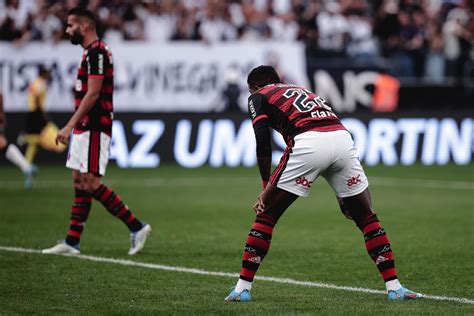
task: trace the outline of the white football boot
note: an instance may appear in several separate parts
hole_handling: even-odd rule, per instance
[[[131,233],[130,238],[131,243],[131,247],[129,251],[128,250],[128,255],[134,255],[136,254],[143,249],[144,246],[147,238],[150,234],[152,230],[151,226],[149,224],[145,224],[139,231]]]
[[[79,247],[74,247],[69,245],[64,242],[62,242],[50,248],[44,249],[41,252],[44,254],[62,254],[79,255],[80,253]]]

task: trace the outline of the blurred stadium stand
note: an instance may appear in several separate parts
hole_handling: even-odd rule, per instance
[[[343,0],[339,1],[325,0],[202,0],[198,1],[174,0],[65,0],[61,1],[43,0],[0,0],[0,39],[20,46],[30,41],[40,41],[57,42],[66,38],[64,33],[67,10],[78,5],[86,6],[98,15],[100,22],[100,35],[111,44],[123,41],[162,42],[175,41],[203,41],[209,43],[229,41],[251,41],[272,40],[288,42],[300,41],[305,43],[308,60],[338,57],[344,58],[355,64],[387,64],[390,72],[398,78],[423,78],[427,81],[442,83],[446,78],[459,79],[465,76],[473,77],[473,53],[474,29],[473,2],[468,0]]]

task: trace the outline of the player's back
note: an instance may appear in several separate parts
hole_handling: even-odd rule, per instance
[[[338,117],[333,113],[331,108],[323,98],[312,92],[300,86],[283,84],[272,84],[259,89],[255,94],[251,96],[256,102],[261,103],[261,109],[268,117],[271,126],[282,134],[286,141],[303,132],[310,131],[329,132],[327,131],[345,130]]]

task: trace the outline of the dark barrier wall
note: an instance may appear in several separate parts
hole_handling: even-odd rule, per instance
[[[377,65],[367,66],[356,65],[344,59],[309,59],[307,65],[307,75],[311,88],[326,99],[336,111],[353,113],[351,112],[369,111],[372,107],[375,84],[380,74],[385,72],[385,68]],[[474,102],[474,76],[461,80],[447,79],[441,82],[435,82],[427,80],[417,80],[413,78],[401,78],[398,94],[398,109],[407,111],[420,110],[426,111],[441,110],[457,110],[462,109],[466,110],[472,109]]]
[[[207,115],[197,114],[165,114],[121,113],[116,115],[113,132],[113,138],[110,150],[111,160],[121,167],[140,167],[147,168],[156,167],[165,162],[176,163],[184,167],[193,168],[208,164],[215,167],[228,166],[252,166],[256,164],[254,135],[250,122],[244,114],[212,114]],[[409,165],[419,162],[426,165],[454,163],[459,164],[468,164],[472,162],[474,143],[474,119],[471,113],[452,113],[410,114],[365,115],[341,117],[345,125],[352,134],[362,161],[369,165],[391,165],[400,164]],[[24,125],[24,114],[8,114],[8,138],[12,141],[16,140]],[[66,153],[58,154],[40,151],[37,157],[36,163],[65,163]],[[277,163],[285,146],[278,134],[274,133],[273,160]],[[71,114],[56,114],[51,116],[58,125],[64,124]],[[0,162],[5,163],[3,156]]]

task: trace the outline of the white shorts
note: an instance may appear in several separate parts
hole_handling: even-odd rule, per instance
[[[71,169],[79,171],[82,173],[92,173],[97,175],[104,176],[108,162],[109,154],[110,136],[102,132],[96,131],[86,131],[79,134],[72,134],[70,142],[66,166]]]
[[[344,130],[329,132],[305,132],[296,136],[292,142],[286,149],[280,162],[273,172],[269,181],[275,186],[284,190],[300,196],[308,196],[310,187],[319,175],[322,175],[333,189],[338,197],[348,197],[356,195],[364,191],[368,186],[368,181],[359,160],[350,133]]]

